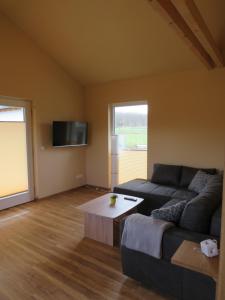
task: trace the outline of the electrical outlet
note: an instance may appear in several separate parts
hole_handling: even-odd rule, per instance
[[[83,177],[83,174],[80,174],[76,175],[76,177],[77,180],[83,179],[84,175]]]

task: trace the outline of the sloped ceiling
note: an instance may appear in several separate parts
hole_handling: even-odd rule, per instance
[[[113,80],[133,78],[154,74],[184,70],[205,68],[202,64],[176,34],[157,13],[152,9],[147,0],[18,0],[0,0],[0,10],[13,22],[34,40],[37,44],[57,61],[75,79],[85,85],[99,83]],[[225,0],[195,0],[199,7],[220,47],[224,47],[225,27],[224,16]]]

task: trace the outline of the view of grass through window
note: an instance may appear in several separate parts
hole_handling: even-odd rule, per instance
[[[148,109],[148,105],[135,105],[131,106],[119,106],[115,107],[115,114],[114,118],[115,126],[114,130],[116,135],[120,135],[122,140],[123,148],[129,150],[147,150],[147,125],[148,121],[147,119]]]

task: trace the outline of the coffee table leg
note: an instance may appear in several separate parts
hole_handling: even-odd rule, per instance
[[[87,213],[85,213],[85,227],[84,231],[85,237],[107,244],[111,246],[113,246],[113,219],[108,218]]]

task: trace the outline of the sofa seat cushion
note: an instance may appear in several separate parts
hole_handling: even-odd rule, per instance
[[[155,187],[152,191],[152,194],[164,196],[171,197],[176,193],[177,189],[178,188],[166,186],[160,185],[155,185]]]
[[[182,201],[183,201],[183,199],[173,198],[172,199],[165,203],[162,207],[162,208],[166,208],[176,204]]]
[[[174,198],[182,200],[190,200],[197,196],[198,194],[196,192],[190,191],[186,189],[181,189],[177,190],[173,195],[173,199]]]
[[[195,232],[188,231],[178,227],[174,227],[165,231],[163,236],[162,245],[162,258],[168,261],[170,261],[171,258],[181,244],[184,240],[187,240],[199,243],[203,240],[210,238],[213,238],[209,235],[203,234]]]
[[[156,184],[153,183],[147,180],[139,179],[135,179],[130,181],[119,185],[114,188],[114,192],[117,193],[119,190],[121,195],[122,191],[126,192],[127,191],[133,191],[148,194],[159,196],[171,197],[176,193],[177,189],[174,187],[164,186]]]
[[[152,183],[150,181],[139,179],[135,179],[123,184],[121,184],[115,187],[113,191],[115,193],[129,195],[143,198],[145,199],[139,207],[137,211],[146,215],[150,215],[152,210],[155,209],[159,208],[169,201],[175,192],[177,191],[176,188],[163,186]]]
[[[118,186],[114,187],[114,190],[118,189],[123,190],[128,190],[135,191],[142,187],[146,182],[146,180],[144,179],[134,179],[132,180],[131,180],[125,183],[117,185]],[[154,188],[154,185],[151,187]],[[115,193],[117,192],[115,191],[114,191]]]

